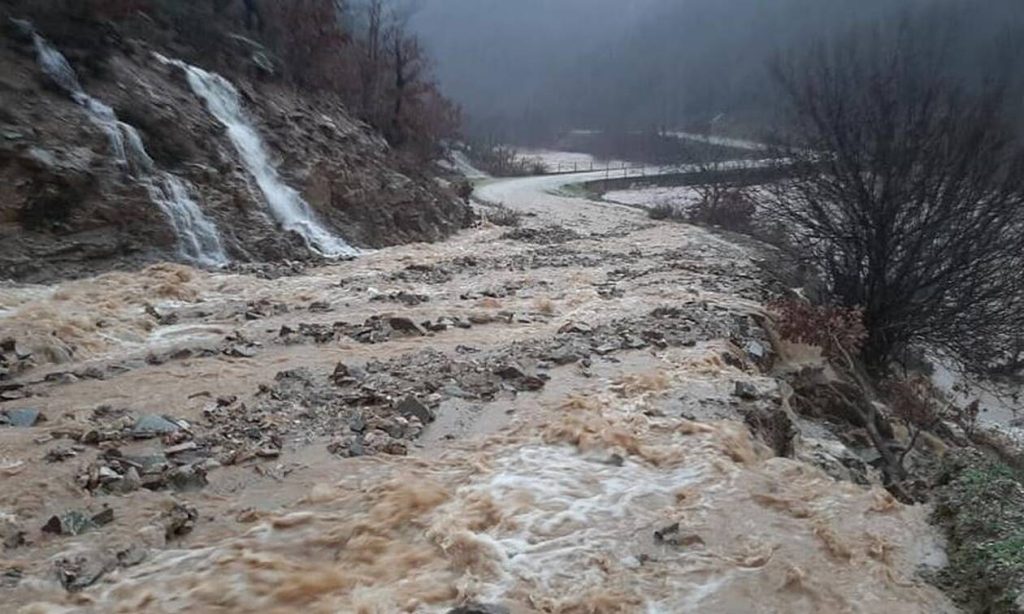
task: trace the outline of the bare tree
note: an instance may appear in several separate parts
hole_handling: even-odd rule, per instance
[[[393,85],[389,135],[393,144],[402,145],[406,140],[404,115],[407,98],[416,94],[415,90],[420,81],[425,62],[425,55],[417,39],[407,35],[405,28],[401,23],[395,23],[389,33],[391,52],[390,60],[394,78]]]
[[[385,18],[383,0],[369,0],[365,6],[365,31],[363,41],[363,52],[360,64],[361,94],[361,111],[365,117],[373,117],[378,108],[380,96],[380,76],[382,72],[383,57],[385,53]]]
[[[788,101],[789,115],[776,156],[792,178],[775,185],[768,209],[793,233],[800,257],[818,271],[834,303],[862,309],[869,333],[861,355],[873,372],[885,372],[896,353],[914,344],[942,351],[971,370],[981,371],[1010,358],[1024,318],[1024,155],[1004,122],[1004,89],[998,81],[964,83],[946,75],[945,42],[904,25],[895,32],[863,34],[778,62],[773,71]]]
[[[690,147],[690,156],[695,160],[692,164],[698,174],[698,179],[690,187],[696,192],[700,199],[701,205],[710,209],[717,209],[720,204],[731,193],[742,188],[723,176],[725,171],[732,167],[713,147],[702,143],[697,143]]]

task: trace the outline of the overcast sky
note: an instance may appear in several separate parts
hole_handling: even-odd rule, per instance
[[[654,124],[671,125],[721,113],[750,117],[771,104],[765,67],[774,55],[836,32],[848,32],[857,25],[898,20],[902,15],[944,11],[969,41],[971,63],[988,56],[981,49],[1000,39],[1024,38],[1024,0],[423,0],[413,23],[435,58],[437,74],[444,88],[474,118],[519,120],[537,114],[562,126],[593,127],[621,124],[636,127]]]

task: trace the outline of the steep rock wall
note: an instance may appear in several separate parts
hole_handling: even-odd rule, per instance
[[[7,24],[0,50],[0,278],[34,281],[79,276],[116,268],[129,268],[160,260],[180,260],[172,227],[141,185],[116,164],[104,134],[90,120],[84,109],[48,80],[39,67],[30,41]],[[406,242],[439,240],[469,224],[471,209],[425,170],[393,153],[383,139],[329,97],[301,92],[261,72],[248,53],[239,52],[224,75],[236,85],[285,182],[302,193],[327,228],[356,247],[371,248]],[[173,57],[175,51],[138,39],[118,40],[107,49],[101,71],[86,65],[72,49],[62,49],[78,71],[84,90],[111,106],[121,120],[135,127],[158,166],[193,183],[202,211],[217,224],[229,256],[236,261],[296,260],[313,257],[301,239],[281,230],[270,215],[262,195],[219,124],[189,87],[181,70],[155,61],[154,50]]]

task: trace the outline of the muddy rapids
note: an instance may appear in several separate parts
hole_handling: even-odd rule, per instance
[[[942,563],[942,544],[927,522],[928,508],[901,505],[880,487],[837,480],[816,463],[832,445],[820,425],[804,424],[794,458],[778,457],[752,434],[744,417],[759,407],[787,402],[773,373],[802,357],[774,342],[762,305],[771,289],[756,252],[693,226],[649,220],[641,211],[557,194],[558,188],[591,175],[485,181],[476,195],[526,214],[517,228],[482,225],[445,242],[381,249],[349,262],[315,268],[283,265],[211,272],[170,264],[50,286],[0,287],[0,337],[13,337],[25,363],[4,382],[1,409],[37,408],[47,420],[30,427],[0,427],[0,518],[21,543],[0,551],[0,610],[25,613],[444,612],[466,605],[464,612],[851,612],[953,612],[955,608],[921,573]],[[53,530],[51,516],[63,527],[68,510],[107,517],[81,530]],[[155,417],[171,426],[140,434],[140,422]]]

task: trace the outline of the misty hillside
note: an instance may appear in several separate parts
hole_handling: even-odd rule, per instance
[[[977,2],[962,0],[866,0],[854,3],[838,0],[728,0],[664,0],[545,2],[538,0],[510,3],[493,0],[427,0],[413,23],[435,56],[442,83],[482,130],[500,132],[510,125],[519,137],[532,134],[542,137],[572,128],[643,129],[697,125],[722,115],[739,130],[754,133],[773,120],[775,90],[766,70],[774,56],[861,25],[907,19],[916,23],[930,22],[956,40],[952,59],[966,75],[994,69],[987,61],[1000,55],[1019,57],[1024,39],[1024,3],[1008,0]]]

